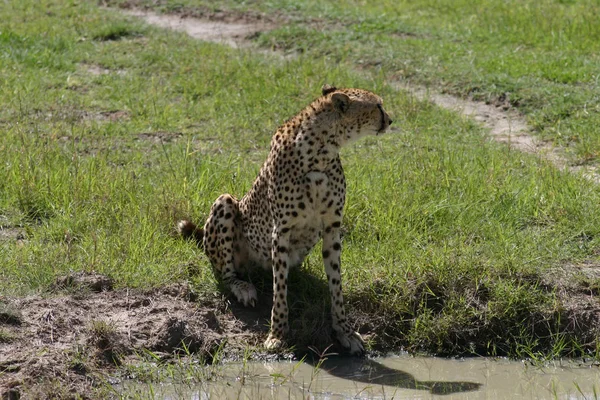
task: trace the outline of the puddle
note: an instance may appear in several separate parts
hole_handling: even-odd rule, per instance
[[[377,359],[335,358],[328,360],[318,368],[308,363],[289,362],[267,363],[227,364],[218,374],[223,377],[215,382],[204,382],[200,385],[158,385],[149,389],[138,384],[132,385],[125,383],[122,389],[127,393],[147,394],[151,392],[154,398],[172,399],[181,398],[200,399],[223,398],[258,399],[264,398],[281,399],[297,398],[312,399],[429,399],[442,398],[446,399],[579,398],[595,399],[600,395],[600,368],[596,366],[583,366],[568,362],[556,363],[542,367],[529,366],[525,363],[501,359],[479,358],[459,360],[402,355]]]

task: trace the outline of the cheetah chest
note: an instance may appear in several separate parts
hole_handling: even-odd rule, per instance
[[[337,187],[327,174],[323,172],[309,172],[305,177],[305,183],[304,190],[297,191],[303,195],[299,198],[290,222],[289,257],[289,265],[294,266],[300,265],[306,256],[319,240],[326,221],[335,218],[336,211],[341,214],[344,198],[341,187]]]

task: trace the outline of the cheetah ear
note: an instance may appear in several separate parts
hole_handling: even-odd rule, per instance
[[[322,87],[322,95],[324,96],[337,90],[337,88],[333,86],[328,84],[324,84]]]
[[[349,107],[350,99],[346,94],[337,92],[339,93],[334,93],[331,98],[335,110],[341,114],[345,113],[348,109]]]

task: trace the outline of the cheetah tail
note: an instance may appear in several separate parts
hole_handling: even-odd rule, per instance
[[[177,231],[183,238],[188,239],[192,238],[200,248],[203,248],[204,229],[198,227],[192,222],[188,220],[182,220],[177,223]]]

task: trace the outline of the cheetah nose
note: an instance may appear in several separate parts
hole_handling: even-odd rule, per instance
[[[394,121],[390,119],[389,121],[389,125],[391,125],[393,122]]]

